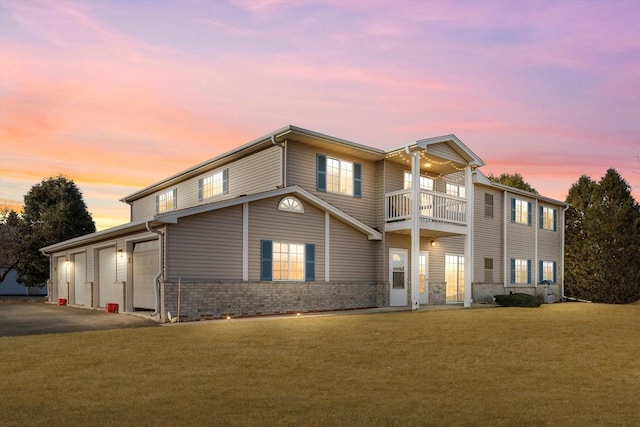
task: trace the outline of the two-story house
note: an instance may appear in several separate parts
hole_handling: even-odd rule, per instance
[[[118,304],[120,311],[153,310],[162,320],[179,314],[183,320],[403,305],[415,309],[424,304],[464,304],[467,308],[473,302],[492,302],[494,295],[516,291],[539,295],[549,301],[562,298],[565,203],[491,182],[479,170],[485,163],[454,135],[425,139],[385,151],[292,126],[286,127],[162,180],[121,199],[131,207],[130,223],[45,247],[42,251],[51,258],[50,300],[64,299],[76,306],[97,307]]]

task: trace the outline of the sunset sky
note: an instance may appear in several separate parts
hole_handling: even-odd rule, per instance
[[[117,200],[159,180],[286,125],[291,124],[358,143],[386,149],[423,138],[453,133],[485,161],[484,173],[518,172],[542,194],[564,201],[569,187],[584,173],[598,180],[613,166],[633,188],[634,198],[640,198],[640,1],[495,1],[259,0],[109,1],[1,0],[0,9],[0,202],[19,208],[26,191],[44,178],[64,174],[78,184],[99,230],[129,221],[128,206]]]

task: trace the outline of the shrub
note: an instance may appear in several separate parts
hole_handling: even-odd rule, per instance
[[[532,295],[521,293],[511,293],[513,294],[501,295],[495,295],[495,302],[502,306],[521,307],[539,307],[542,302],[540,298]]]

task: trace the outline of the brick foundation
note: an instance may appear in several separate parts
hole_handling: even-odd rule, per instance
[[[389,285],[385,283],[368,282],[363,283],[313,282],[181,282],[164,282],[161,287],[161,317],[166,318],[168,311],[174,317],[179,315],[182,321],[222,318],[228,316],[234,317],[351,309],[375,307],[382,307],[388,305]],[[180,288],[180,307],[178,311],[178,288]]]

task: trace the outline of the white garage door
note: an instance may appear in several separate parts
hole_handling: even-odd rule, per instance
[[[155,309],[155,291],[154,280],[158,273],[159,266],[158,253],[159,248],[157,240],[136,243],[133,250],[133,304],[134,308],[149,309]]]
[[[89,284],[86,284],[86,253],[74,255],[74,282],[75,300],[75,304],[87,307],[91,307],[91,288]]]
[[[67,264],[64,257],[59,257],[57,260],[57,275],[56,279],[57,285],[57,293],[58,291],[57,297],[59,298],[68,299],[67,274]]]
[[[116,249],[114,247],[99,250],[99,296],[98,307],[105,307],[107,303],[118,303],[122,307],[122,287],[115,284],[116,278]]]

